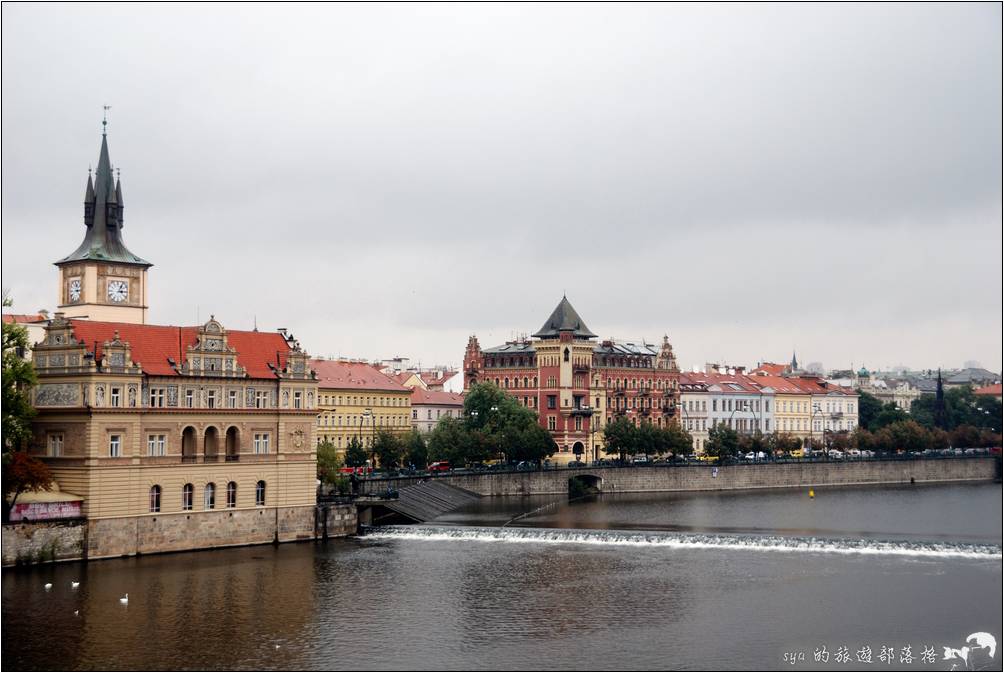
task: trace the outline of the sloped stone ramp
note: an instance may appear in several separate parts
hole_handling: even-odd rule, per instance
[[[448,512],[481,499],[479,495],[470,491],[435,480],[420,483],[401,489],[397,499],[381,503],[386,507],[417,522],[426,522]]]

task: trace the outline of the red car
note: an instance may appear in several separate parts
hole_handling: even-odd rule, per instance
[[[450,463],[447,461],[436,461],[429,465],[428,470],[431,472],[444,472],[450,470]]]

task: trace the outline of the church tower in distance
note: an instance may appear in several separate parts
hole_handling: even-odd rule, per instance
[[[89,172],[86,189],[84,207],[85,236],[82,242],[74,252],[55,263],[59,271],[59,289],[58,308],[66,317],[87,318],[94,320],[143,324],[147,322],[147,271],[152,264],[128,251],[122,239],[124,203],[122,195],[121,180],[114,179],[108,150],[105,119],[98,164],[93,179]]]

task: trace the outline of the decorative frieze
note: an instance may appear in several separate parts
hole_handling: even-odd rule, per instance
[[[35,406],[79,406],[80,402],[80,386],[77,384],[63,383],[43,383],[38,386],[35,396]]]

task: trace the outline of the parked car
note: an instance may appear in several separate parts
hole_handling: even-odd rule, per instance
[[[844,460],[845,455],[842,451],[835,449],[831,449],[828,453],[829,458],[832,460]]]
[[[450,465],[449,461],[438,461],[431,463],[428,467],[428,471],[433,472],[445,472],[450,470]]]
[[[573,460],[573,461],[568,462],[567,467],[574,468],[581,467],[585,467],[585,463],[581,461],[577,460]]]
[[[637,464],[646,464],[651,462],[648,456],[636,456],[632,459],[632,463]]]
[[[797,449],[789,452],[789,456],[792,458],[801,459],[805,457],[805,453],[804,449]]]

